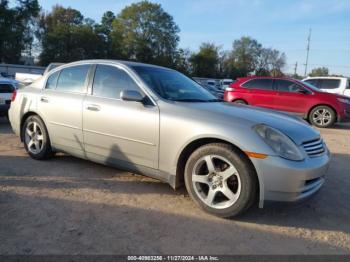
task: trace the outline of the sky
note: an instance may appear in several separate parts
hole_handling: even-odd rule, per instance
[[[350,76],[350,0],[149,0],[153,2],[160,3],[164,10],[173,16],[174,20],[180,28],[180,47],[189,49],[196,52],[202,42],[211,42],[221,46],[223,50],[230,50],[234,40],[244,36],[249,36],[256,39],[266,47],[275,48],[286,53],[287,59],[286,72],[293,74],[295,63],[299,63],[297,73],[304,76],[307,40],[310,27],[312,29],[310,45],[309,66],[308,72],[314,67],[325,66],[329,68],[331,73]],[[91,18],[98,22],[105,11],[109,10],[117,14],[125,7],[136,1],[130,0],[101,0],[97,1],[87,0],[38,0],[43,8],[48,11],[56,4],[77,9],[86,17]]]

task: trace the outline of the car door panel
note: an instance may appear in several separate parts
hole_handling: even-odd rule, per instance
[[[95,160],[112,163],[122,161],[146,167],[157,169],[158,165],[159,131],[159,111],[157,105],[145,105],[139,102],[124,101],[120,99],[111,98],[88,95],[85,99],[83,105],[83,129],[85,149],[88,158]]]
[[[274,98],[277,94],[277,92],[273,90],[266,90],[256,89],[252,89],[250,92],[251,100],[253,101],[253,105],[261,107],[273,109],[274,107],[273,102]]]
[[[57,92],[52,90],[43,90],[39,98],[38,105],[39,112],[45,120],[49,131],[51,142],[54,146],[59,148],[63,146],[83,151],[82,117],[82,104],[85,94],[74,94]]]
[[[264,79],[266,78],[260,79],[261,78],[257,79],[253,79],[248,81],[242,85],[242,86],[246,92],[245,94],[247,98],[247,100],[250,105],[267,108],[272,109],[273,109],[273,100],[277,93],[273,88],[273,80],[268,78]]]
[[[78,65],[65,68],[59,71],[54,72],[48,79],[46,84],[46,88],[41,91],[38,100],[38,110],[43,117],[49,131],[51,142],[55,148],[73,153],[80,152],[79,154],[84,152],[82,125],[82,110],[83,100],[86,94],[87,83],[88,79],[88,74],[91,67],[90,65]]]
[[[274,82],[274,89],[276,90],[277,94],[274,101],[274,107],[278,110],[295,113],[299,114],[303,114],[308,111],[310,93],[298,93],[304,88],[293,81],[282,79],[276,79]]]
[[[104,157],[107,163],[114,160],[120,160],[134,163],[148,167],[157,168],[159,129],[159,115],[158,108],[154,106],[146,107],[142,103],[128,102],[118,100],[88,96],[84,102],[84,140],[85,148],[88,157],[94,154]],[[98,108],[97,110],[91,108]]]

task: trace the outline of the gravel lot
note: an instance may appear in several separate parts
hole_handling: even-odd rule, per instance
[[[235,220],[220,219],[206,214],[198,209],[183,190],[175,192],[168,185],[149,178],[128,173],[61,154],[52,160],[41,162],[30,159],[25,152],[18,138],[13,134],[7,121],[0,118],[0,254],[201,254],[350,254],[350,125],[341,125],[334,129],[320,130],[333,154],[332,162],[328,174],[328,181],[320,192],[308,202],[298,206],[280,207],[271,207],[261,210],[254,208],[245,215]]]

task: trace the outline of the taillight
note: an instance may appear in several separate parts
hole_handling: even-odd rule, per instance
[[[16,98],[17,94],[17,91],[16,90],[12,93],[11,102],[14,102]]]
[[[231,92],[231,91],[235,91],[235,89],[231,87],[226,88],[226,91]]]

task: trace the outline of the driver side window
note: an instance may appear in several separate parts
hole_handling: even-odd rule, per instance
[[[93,86],[93,95],[96,96],[109,98],[120,99],[120,93],[124,90],[131,90],[140,91],[137,85],[131,77],[123,70],[113,66],[103,65],[97,65],[94,77]]]
[[[288,92],[295,93],[303,89],[301,86],[294,82],[288,80],[278,79],[279,80],[275,80],[275,89],[278,91],[284,92]]]

